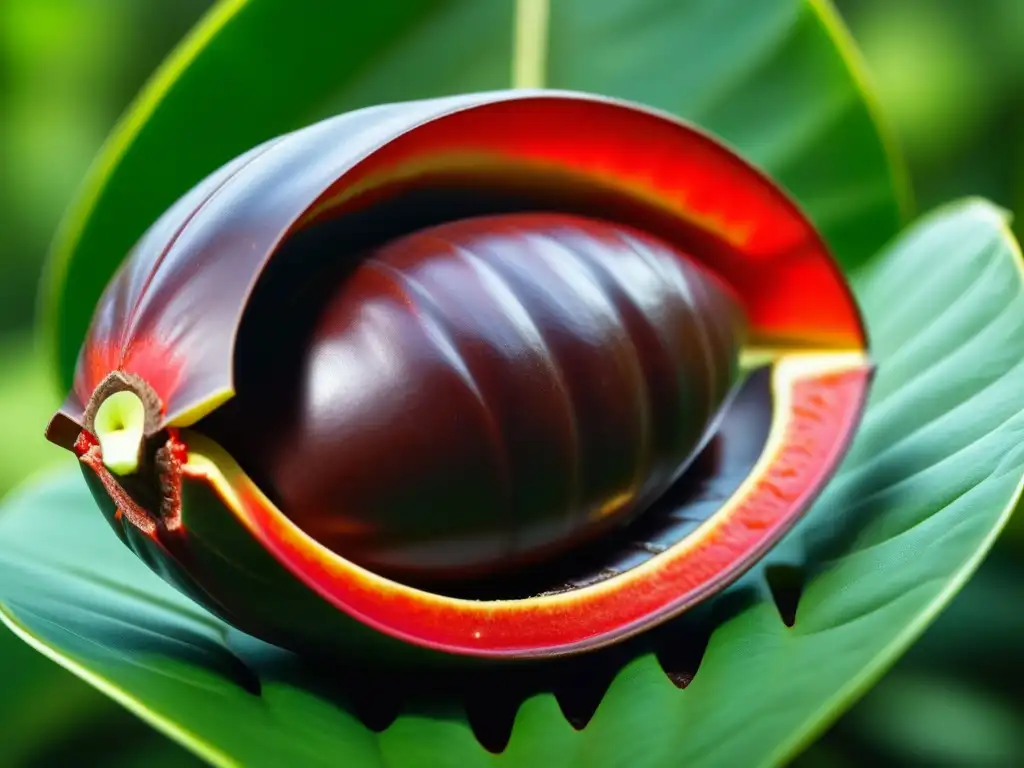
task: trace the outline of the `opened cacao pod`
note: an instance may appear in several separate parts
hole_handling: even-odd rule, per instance
[[[671,117],[629,103],[577,93],[513,91],[386,105],[345,114],[264,143],[210,175],[178,202],[141,237],[99,302],[80,355],[73,389],[47,429],[47,438],[75,452],[112,529],[152,570],[243,631],[301,652],[395,657],[401,651],[499,659],[550,657],[606,646],[656,626],[722,589],[758,560],[804,513],[838,464],[860,417],[872,372],[862,320],[849,288],[812,224],[777,186],[716,140]]]

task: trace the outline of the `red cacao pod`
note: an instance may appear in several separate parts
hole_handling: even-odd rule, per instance
[[[871,373],[863,324],[848,286],[810,222],[776,185],[710,136],[663,114],[619,101],[576,93],[515,91],[380,106],[339,116],[258,146],[200,182],[146,232],[103,294],[81,352],[74,387],[46,430],[49,439],[74,451],[114,530],[149,566],[237,627],[289,648],[317,652],[425,649],[463,656],[514,658],[562,655],[604,646],[657,625],[717,591],[750,567],[806,510],[841,458],[860,416]]]

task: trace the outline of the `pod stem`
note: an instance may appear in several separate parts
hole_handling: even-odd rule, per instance
[[[117,520],[125,517],[146,535],[155,535],[158,529],[173,531],[181,526],[181,489],[182,469],[187,460],[187,448],[179,438],[177,430],[162,423],[164,406],[154,389],[139,375],[118,370],[110,373],[95,388],[84,413],[83,426],[73,447],[80,460],[90,468],[100,481],[117,508]]]

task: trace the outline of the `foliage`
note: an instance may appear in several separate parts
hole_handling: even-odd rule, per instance
[[[634,4],[599,2],[589,16],[584,1],[559,3],[549,20],[552,44],[544,72],[549,85],[580,87],[631,97],[680,113],[721,132],[783,180],[802,199],[850,266],[867,259],[895,230],[906,204],[900,168],[874,128],[855,54],[825,3],[781,0],[751,14],[732,3],[683,2],[659,16],[653,3]],[[150,83],[150,96],[170,85],[148,122],[128,116],[97,163],[57,244],[51,275],[85,289],[59,341],[65,376],[94,293],[147,219],[207,169],[259,139],[335,110],[383,100],[509,83],[512,3],[395,1],[330,26],[308,56],[273,56],[273,70],[251,65],[236,46],[279,51],[276,34],[288,35],[287,21],[270,25],[246,42],[223,36],[200,52],[208,67]],[[12,0],[0,7],[0,50],[10,73],[0,84],[0,233],[0,328],[24,328],[40,254],[61,206],[115,112],[206,1],[97,5],[76,0]],[[1011,129],[1021,112],[1020,4],[1012,0],[988,0],[979,4],[917,0],[895,5],[875,0],[840,1],[881,86],[879,98],[908,148],[917,194],[927,207],[970,189],[1005,203],[1024,200],[1024,135]],[[1004,553],[995,579],[986,568],[899,667],[815,747],[826,759],[854,755],[926,759],[932,764],[1017,759],[1005,734],[1024,721],[1016,691],[1007,690],[997,670],[1014,659],[1020,632],[1004,619],[1022,580],[1019,559]],[[147,762],[191,763],[184,753],[146,741],[146,732],[92,690],[4,635],[0,713],[6,701],[36,724],[15,725],[23,739],[0,758],[43,765],[61,750],[94,750],[112,765],[106,733],[117,732],[131,750],[137,734]],[[956,511],[926,515],[922,482],[943,470],[932,468],[863,502],[864,527],[854,536],[823,505],[766,562],[777,586],[793,565],[808,566],[801,619],[831,606],[808,601],[822,580],[843,593],[838,546],[898,560],[916,551],[901,542],[929,532],[939,543],[968,539]],[[64,459],[38,435],[56,395],[44,389],[47,368],[32,346],[19,337],[4,343],[0,401],[7,437],[0,449],[0,492],[35,467]],[[718,639],[755,615],[774,615],[764,596],[765,569],[760,569],[733,594],[761,596],[737,613],[730,602],[699,626],[720,625]],[[652,684],[662,695],[698,698],[714,667],[705,664],[688,692],[668,689],[650,659],[622,677],[619,686]],[[850,462],[904,471],[895,459],[924,462],[931,457],[918,436],[873,463],[864,436]],[[919,328],[901,340],[913,349],[894,370],[919,362],[938,342]],[[873,418],[915,419],[914,408],[894,412],[895,395],[873,404]],[[838,714],[837,710],[807,718],[790,739],[807,738]],[[930,423],[903,424],[942,443],[961,434]],[[1009,358],[973,360],[982,376],[997,376]],[[0,536],[11,534],[6,515],[25,508],[24,494],[0,511]],[[883,261],[875,260],[857,276],[861,296],[871,296],[871,276]],[[419,726],[413,720],[379,741],[399,743]],[[999,294],[988,278],[971,283],[971,296]],[[519,720],[555,706],[543,698],[526,706]],[[962,352],[949,351],[946,368],[959,370]],[[931,527],[953,518],[955,533],[941,534]],[[302,73],[308,59],[328,62],[316,73]],[[250,13],[269,2],[225,4]],[[594,739],[565,729],[566,744]],[[62,288],[50,286],[48,306],[52,311]],[[992,382],[977,398],[1006,392]],[[978,215],[985,207],[971,203],[958,213]],[[1017,459],[1011,448],[999,467],[1005,470]],[[839,483],[824,499],[853,491]],[[311,722],[338,714],[318,709]],[[85,503],[77,513],[97,517]],[[57,493],[55,486],[25,493]],[[978,485],[992,492],[996,479]]]
[[[711,636],[696,674],[685,691],[673,686],[653,652],[641,645],[614,661],[617,672],[587,728],[573,732],[550,692],[534,693],[519,711],[502,763],[523,766],[544,758],[565,765],[665,764],[670,760],[692,765],[769,765],[789,756],[865,687],[904,649],[976,568],[1017,500],[1024,471],[1024,395],[1016,385],[1024,366],[1024,299],[1021,289],[1021,256],[999,212],[981,202],[969,202],[932,215],[858,273],[857,288],[876,339],[879,371],[866,421],[844,466],[798,531],[766,563],[767,582],[781,557],[807,576],[790,629],[756,578],[725,594],[700,625],[685,617],[669,628],[655,651],[673,656],[685,636]],[[12,499],[0,529],[0,561],[9,577],[0,591],[0,617],[29,642],[215,764],[329,764],[343,758],[348,765],[484,765],[495,760],[473,738],[473,702],[433,691],[425,705],[414,702],[379,736],[360,723],[358,691],[342,675],[330,686],[321,672],[221,624],[153,575],[109,533],[77,471],[29,488]],[[490,697],[500,697],[504,676],[483,672]],[[938,253],[944,258],[943,270],[928,269]],[[738,597],[750,605],[725,608]]]

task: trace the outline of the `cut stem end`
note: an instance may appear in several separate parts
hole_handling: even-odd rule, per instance
[[[143,402],[139,396],[130,390],[122,390],[109,395],[99,406],[95,414],[94,425],[95,434],[100,444],[103,462],[112,474],[121,476],[133,474],[138,470],[145,433],[146,410]]]

